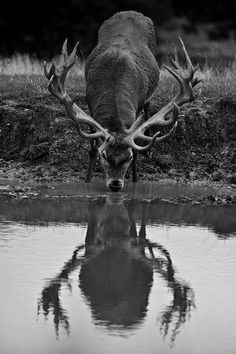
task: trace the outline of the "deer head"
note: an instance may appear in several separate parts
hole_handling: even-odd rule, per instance
[[[107,187],[114,191],[119,190],[123,188],[124,182],[124,176],[133,158],[133,152],[131,148],[124,142],[125,134],[112,134],[107,139],[106,137],[104,141],[101,145],[98,150],[100,158],[101,166],[102,164],[106,177],[107,183]]]
[[[65,107],[68,115],[74,122],[80,135],[85,138],[98,140],[100,145],[98,149],[101,163],[106,175],[107,185],[112,191],[117,191],[123,188],[124,182],[124,176],[133,158],[133,151],[142,151],[150,149],[155,143],[163,141],[170,137],[175,131],[178,123],[179,109],[180,106],[195,99],[192,88],[200,82],[194,75],[198,67],[194,68],[189,57],[183,42],[180,37],[181,45],[185,58],[187,64],[185,69],[180,64],[177,54],[175,49],[174,58],[170,56],[170,58],[173,68],[166,66],[165,67],[176,79],[179,85],[179,89],[175,97],[165,106],[158,112],[143,123],[143,114],[138,117],[131,127],[118,132],[110,132],[106,129],[79,107],[75,102],[76,98],[72,99],[65,89],[65,81],[67,74],[75,62],[77,49],[79,43],[76,44],[71,54],[68,56],[67,45],[67,41],[64,42],[58,63],[53,62],[48,71],[46,62],[44,66],[45,76],[49,79],[48,89]],[[161,137],[159,131],[151,137],[144,134],[150,126],[166,126],[171,125],[170,131]],[[92,128],[93,133],[89,133],[82,130],[81,124],[86,124]],[[143,143],[140,145],[136,141]]]

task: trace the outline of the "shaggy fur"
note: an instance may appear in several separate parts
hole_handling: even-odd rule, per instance
[[[86,71],[87,89],[86,95],[91,114],[100,124],[111,132],[122,132],[124,128],[130,127],[145,104],[151,97],[158,83],[159,77],[159,68],[156,59],[157,51],[155,31],[153,23],[150,19],[139,13],[133,11],[119,12],[103,23],[99,31],[98,40],[98,44],[88,58],[85,71]]]

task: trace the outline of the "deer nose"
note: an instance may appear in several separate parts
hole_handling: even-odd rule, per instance
[[[123,185],[122,181],[118,179],[111,179],[110,181],[109,179],[108,186],[111,191],[118,191],[122,189]]]

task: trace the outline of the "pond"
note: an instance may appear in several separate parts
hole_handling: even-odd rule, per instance
[[[127,186],[124,193],[108,193],[102,185],[93,185],[85,190],[77,186],[60,186],[56,189],[42,190],[36,198],[27,199],[2,196],[0,200],[0,349],[1,354],[126,353],[230,354],[236,352],[236,308],[235,303],[236,281],[236,205],[194,205],[170,203],[163,199],[172,196],[211,193],[210,189],[151,184]]]

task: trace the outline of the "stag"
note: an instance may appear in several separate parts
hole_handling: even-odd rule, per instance
[[[85,68],[86,86],[86,97],[91,117],[75,103],[76,98],[71,98],[64,87],[67,74],[76,61],[78,42],[69,56],[66,41],[63,45],[60,59],[57,64],[54,60],[49,70],[45,62],[45,74],[49,82],[48,86],[49,90],[65,107],[67,114],[74,122],[80,135],[91,140],[90,160],[85,181],[90,183],[92,171],[99,154],[106,177],[107,187],[114,191],[122,190],[124,183],[124,175],[133,159],[133,181],[137,182],[136,161],[137,152],[148,150],[155,144],[169,138],[175,131],[177,126],[180,106],[195,99],[193,88],[200,82],[194,75],[198,67],[193,67],[183,42],[180,37],[180,42],[186,62],[186,67],[181,66],[175,49],[174,56],[170,56],[172,67],[164,66],[178,82],[178,91],[174,98],[158,112],[150,117],[149,112],[150,100],[158,84],[160,70],[156,59],[157,55],[157,48],[154,24],[149,18],[140,13],[132,11],[126,11],[115,14],[101,25],[98,35],[98,43],[87,59]],[[160,131],[150,136],[146,133],[154,126],[171,126],[167,134],[160,136]],[[87,124],[90,128],[89,132],[82,130],[81,124]]]

